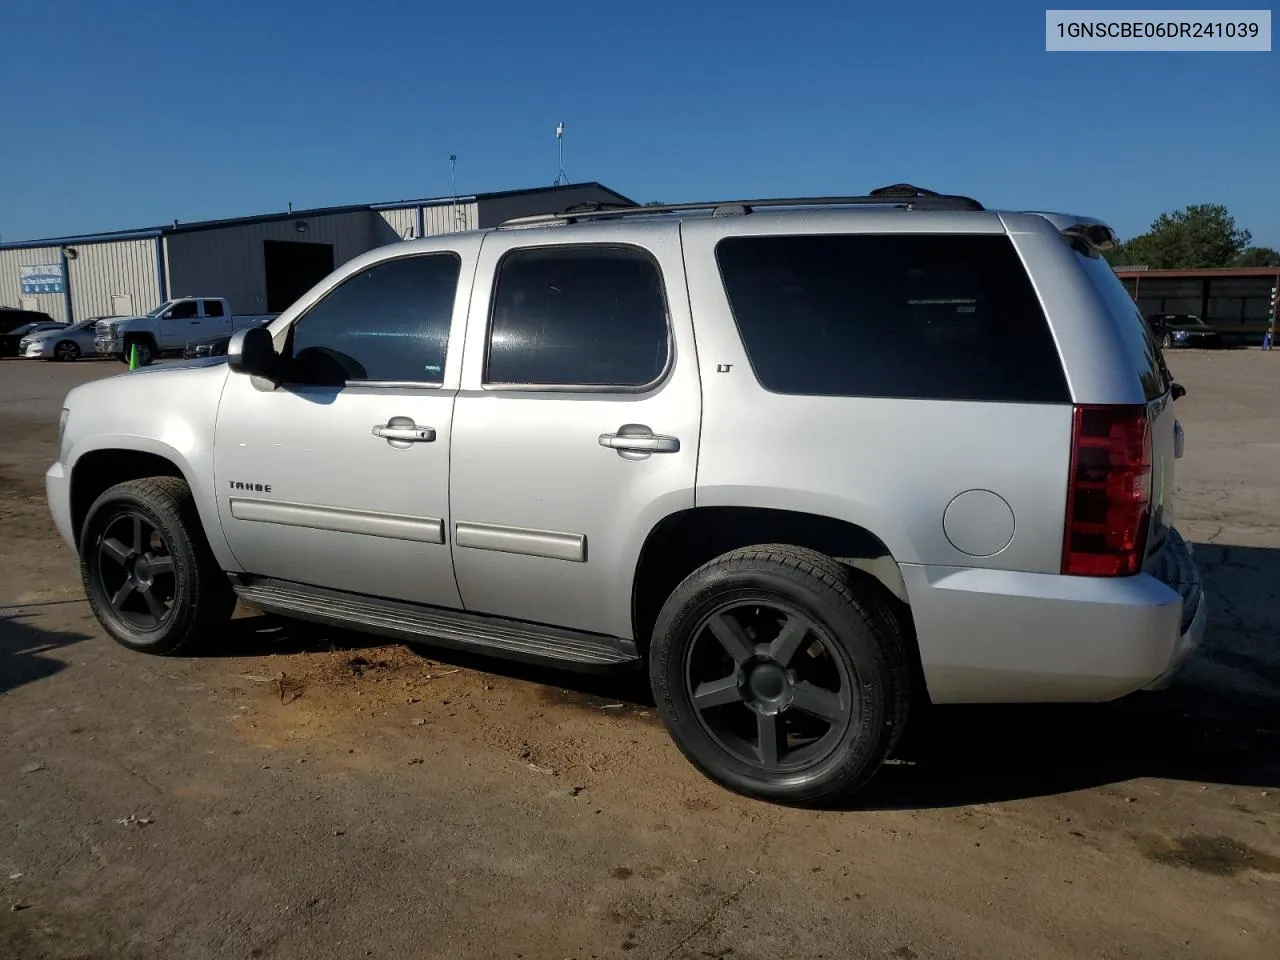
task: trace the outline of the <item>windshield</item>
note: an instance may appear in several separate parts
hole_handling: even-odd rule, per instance
[[[148,317],[158,317],[170,308],[177,301],[169,300],[162,303],[156,308],[147,314],[145,315]]]

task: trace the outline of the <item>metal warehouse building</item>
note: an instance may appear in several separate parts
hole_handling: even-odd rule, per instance
[[[635,205],[631,200],[596,182],[585,183],[469,196],[302,210],[233,219],[186,223],[144,229],[0,244],[0,304],[39,310],[67,323],[105,315],[125,316],[148,312],[169,298],[181,296],[223,296],[236,314],[278,313],[337,266],[372,248],[402,240],[494,226],[514,217],[559,212],[583,202]]]

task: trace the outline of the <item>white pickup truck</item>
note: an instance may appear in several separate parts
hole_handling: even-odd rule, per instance
[[[190,341],[222,334],[229,335],[237,330],[270,322],[277,314],[233,315],[225,298],[184,297],[166,301],[146,315],[130,317],[114,317],[100,321],[96,326],[94,345],[98,355],[112,355],[127,363],[135,347],[139,366],[149,365],[157,356],[165,354],[180,354]]]

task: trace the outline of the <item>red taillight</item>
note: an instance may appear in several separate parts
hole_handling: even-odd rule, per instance
[[[1064,536],[1062,572],[1069,575],[1096,576],[1128,576],[1140,571],[1145,550],[1151,498],[1152,446],[1150,427],[1145,406],[1074,406],[1071,461]]]

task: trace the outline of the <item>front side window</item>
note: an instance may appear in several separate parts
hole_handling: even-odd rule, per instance
[[[446,253],[393,259],[378,263],[342,281],[293,325],[286,350],[284,378],[290,382],[330,385],[364,381],[386,381],[437,384],[442,381],[461,260],[456,254]]]
[[[717,244],[716,255],[730,305],[754,372],[766,390],[787,394],[1001,402],[1065,403],[1071,401],[1056,346],[1027,274],[1007,237],[992,235],[855,235],[729,237]]]
[[[198,306],[196,301],[184,301],[175,304],[169,312],[167,318],[171,320],[185,320],[197,318],[198,314]]]
[[[660,270],[650,255],[635,248],[603,245],[521,249],[508,254],[499,266],[493,302],[485,382],[493,384],[640,388],[657,380],[666,368],[669,352],[669,333],[665,295]]]

